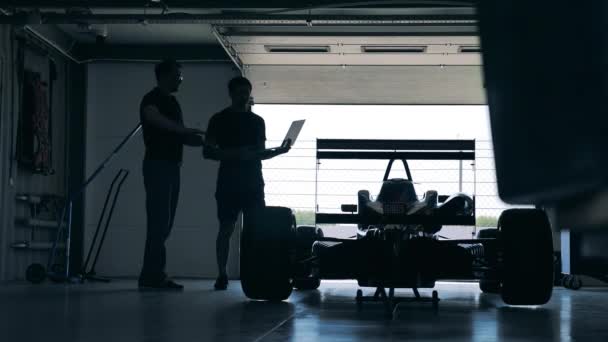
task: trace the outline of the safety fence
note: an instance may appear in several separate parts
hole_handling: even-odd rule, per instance
[[[299,223],[304,224],[314,224],[315,206],[320,212],[333,213],[340,212],[341,204],[356,204],[358,190],[368,190],[373,197],[378,194],[388,161],[366,160],[321,160],[317,170],[315,140],[304,140],[298,142],[288,154],[264,162],[264,176],[266,184],[266,200],[268,205],[278,205],[290,207],[296,211]],[[410,161],[409,163],[417,194],[421,197],[426,190],[437,190],[440,195],[450,195],[457,192],[462,192],[475,196],[476,205],[477,227],[495,226],[497,218],[503,210],[511,207],[500,200],[497,190],[493,153],[491,141],[476,140],[476,159],[474,163],[470,161]],[[405,178],[405,172],[401,163],[394,163],[390,178]],[[271,146],[281,142],[269,141]]]

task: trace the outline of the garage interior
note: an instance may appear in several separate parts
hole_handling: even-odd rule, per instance
[[[424,297],[437,290],[441,301],[437,310],[426,303],[400,303],[388,321],[381,303],[366,303],[361,311],[355,303],[356,280],[323,280],[317,291],[294,290],[289,299],[280,302],[249,300],[241,290],[239,252],[241,232],[238,228],[231,241],[228,271],[231,286],[224,292],[212,291],[216,272],[215,241],[218,227],[214,194],[218,165],[202,158],[200,148],[185,148],[180,200],[168,247],[167,271],[186,287],[182,293],[139,292],[137,286],[146,235],[146,204],[141,166],[145,149],[140,129],[139,105],[142,97],[156,85],[153,66],[164,58],[174,58],[182,64],[183,81],[178,95],[186,125],[205,130],[211,116],[231,104],[226,85],[239,74],[251,80],[256,105],[310,105],[489,106],[490,113],[501,103],[489,75],[505,75],[484,67],[484,60],[497,61],[497,55],[484,55],[476,1],[347,1],[317,0],[299,1],[225,0],[107,0],[73,1],[6,0],[0,6],[0,178],[0,330],[5,341],[61,340],[66,341],[257,341],[394,340],[401,339],[462,341],[561,340],[607,340],[608,331],[604,324],[608,274],[606,198],[605,175],[590,173],[584,183],[563,175],[604,166],[606,152],[595,144],[595,129],[589,128],[587,137],[572,131],[568,139],[583,148],[544,152],[543,148],[564,147],[564,141],[533,145],[541,139],[522,142],[526,130],[498,134],[498,123],[510,128],[516,125],[491,115],[495,145],[494,154],[503,159],[513,156],[501,147],[512,138],[512,150],[528,149],[515,164],[530,165],[530,179],[511,187],[506,182],[514,168],[497,159],[496,172],[504,200],[517,207],[546,209],[553,236],[556,280],[548,304],[515,306],[503,303],[499,294],[482,293],[476,281],[438,281],[434,289],[420,289]],[[45,143],[28,137],[26,114],[37,100],[26,96],[32,83],[44,90],[43,106],[48,110],[48,160],[38,160],[33,146]],[[37,263],[58,274],[69,274],[68,279],[46,279],[37,285],[27,280],[26,270]],[[568,191],[532,192],[518,196],[515,191],[533,184],[532,178],[548,173],[544,190],[558,182]],[[574,114],[573,119],[539,119],[537,127],[558,132],[566,123],[581,124]],[[70,238],[57,237],[58,228],[52,222],[69,208]],[[111,217],[107,234],[97,235],[104,213]],[[559,50],[563,54],[547,64],[554,66],[576,52]],[[90,270],[92,260],[94,273],[80,283],[81,270]],[[596,102],[581,104],[581,110],[597,111]],[[98,258],[93,253],[100,238],[104,243]],[[538,52],[556,41],[538,43]],[[411,289],[398,289],[399,295],[411,296]],[[569,158],[578,162],[581,168],[570,168]],[[548,162],[550,157],[563,158],[559,163]],[[555,76],[539,73],[541,81]],[[549,201],[548,192],[560,201]],[[98,276],[111,282],[94,281]]]

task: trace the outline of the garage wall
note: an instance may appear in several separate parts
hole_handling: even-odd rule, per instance
[[[10,25],[0,25],[0,109],[1,113],[0,118],[0,152],[1,156],[0,169],[0,176],[2,177],[0,181],[0,280],[4,280],[8,279],[9,270],[8,260],[10,251],[9,244],[9,240],[12,236],[13,225],[12,220],[14,209],[12,195],[14,194],[14,190],[10,183],[10,158],[12,158],[11,125],[11,118],[13,109],[16,104],[16,96],[11,90],[13,83],[16,82],[14,69],[11,65],[14,58],[15,52],[11,44]]]
[[[18,167],[15,159],[15,147],[20,109],[19,91],[21,84],[18,75],[18,44],[12,37],[10,25],[0,25],[0,74],[2,118],[0,122],[0,151],[2,159],[0,163],[0,174],[2,178],[0,184],[1,197],[0,228],[0,280],[10,280],[23,279],[28,265],[34,262],[46,263],[49,250],[14,249],[9,246],[17,241],[33,241],[43,242],[50,241],[55,233],[51,230],[38,228],[32,231],[30,227],[15,224],[15,219],[29,216],[29,207],[15,201],[15,194],[32,193],[38,194],[47,193],[61,195],[65,195],[65,165],[66,161],[65,144],[65,126],[68,113],[68,108],[66,99],[69,68],[73,66],[66,58],[39,44],[31,44],[24,49],[23,60],[25,68],[39,72],[43,80],[49,81],[49,58],[56,63],[57,77],[53,85],[51,114],[52,156],[52,165],[55,170],[55,175],[46,176],[31,173],[28,169]]]
[[[137,276],[141,268],[146,229],[144,188],[141,167],[144,151],[143,138],[139,133],[120,153],[96,181],[87,189],[85,211],[85,253],[89,247],[111,180],[121,167],[131,172],[122,189],[110,228],[97,268],[99,274],[110,276]],[[86,174],[90,175],[99,164],[139,122],[139,104],[143,95],[155,86],[153,64],[139,63],[97,63],[88,65],[87,113],[86,134]],[[217,164],[202,159],[200,148],[185,147],[181,192],[175,225],[168,244],[168,272],[171,276],[216,277],[215,238],[217,230],[216,209],[214,197]],[[184,64],[183,72],[184,80],[180,92],[176,95],[182,107],[186,125],[205,129],[210,116],[230,104],[226,88],[227,81],[238,73],[230,64]],[[229,268],[229,273],[233,276],[238,275],[237,250],[236,238],[233,245]]]
[[[438,66],[298,66],[272,65],[251,65],[246,70],[246,75],[253,81],[256,103],[274,104],[279,103],[304,104],[400,104],[404,105],[469,104],[486,104],[482,81],[481,66],[457,66],[449,65],[442,68]]]

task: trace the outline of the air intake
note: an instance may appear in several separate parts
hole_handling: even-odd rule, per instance
[[[362,46],[361,48],[363,53],[424,53],[428,47],[424,46],[406,46],[372,45]]]
[[[265,50],[270,53],[330,53],[330,46],[315,46],[283,45],[265,45]]]

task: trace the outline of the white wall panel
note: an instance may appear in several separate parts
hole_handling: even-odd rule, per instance
[[[123,187],[97,269],[98,273],[110,276],[137,276],[141,267],[146,230],[145,207],[145,196],[141,166],[144,153],[143,139],[140,133],[131,141],[87,191],[85,215],[86,228],[85,237],[85,251],[89,246],[111,181],[121,167],[131,171]],[[88,65],[87,120],[87,152],[86,163],[87,175],[91,174],[97,166],[139,122],[139,104],[144,94],[155,86],[153,64],[125,63],[100,63]],[[168,244],[168,273],[173,276],[214,277],[216,273],[215,254],[215,239],[218,227],[214,194],[218,164],[202,159],[200,148],[185,147],[181,192],[175,225]],[[210,116],[228,105],[227,83],[236,73],[233,67],[227,64],[185,64],[182,71],[184,79],[180,92],[176,95],[182,107],[186,125],[205,129]],[[237,250],[234,238],[229,270],[232,276],[238,275]]]

